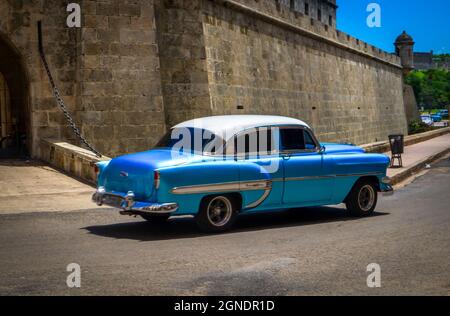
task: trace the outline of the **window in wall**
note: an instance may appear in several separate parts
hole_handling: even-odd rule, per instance
[[[309,4],[307,3],[305,3],[305,14],[308,15],[309,15]]]
[[[332,26],[333,26],[333,19],[332,15],[329,15],[329,25]]]
[[[291,10],[295,10],[295,0],[290,0],[290,8]]]
[[[321,9],[318,9],[318,20],[321,21],[322,19],[322,13]]]

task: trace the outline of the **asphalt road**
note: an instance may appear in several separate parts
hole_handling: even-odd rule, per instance
[[[122,216],[112,209],[96,209],[63,213],[37,213],[0,215],[0,294],[45,295],[118,294],[141,295],[171,294],[218,295],[302,295],[310,294],[367,295],[403,294],[450,295],[450,158],[433,166],[428,173],[396,192],[394,196],[381,198],[375,216],[361,219],[348,218],[342,207],[330,207],[299,209],[273,215],[246,216],[240,219],[234,231],[219,235],[199,234],[191,219],[175,219],[162,226],[156,226],[141,220]],[[69,289],[66,284],[66,265],[77,262],[81,267],[81,288]],[[381,288],[370,288],[366,286],[367,266],[372,262],[381,266]]]

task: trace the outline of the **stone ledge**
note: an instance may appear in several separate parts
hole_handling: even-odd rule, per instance
[[[111,158],[104,156],[100,158],[88,150],[79,147],[66,142],[50,139],[42,139],[40,142],[40,150],[41,154],[40,158],[55,167],[73,176],[77,177],[90,183],[95,183],[96,179],[96,175],[94,169],[94,164],[101,161],[110,160]]]
[[[411,145],[431,139],[445,134],[450,133],[450,127],[445,127],[447,128],[442,128],[418,134],[411,135],[405,136],[404,141],[404,145],[407,146]],[[382,142],[377,142],[366,144],[359,146],[367,152],[372,153],[382,153],[390,151],[389,141],[380,141]]]

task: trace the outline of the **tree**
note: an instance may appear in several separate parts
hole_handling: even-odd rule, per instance
[[[412,86],[413,88],[416,99],[419,105],[429,109],[446,107],[450,102],[450,72],[445,69],[430,69],[432,70],[421,71],[419,70],[410,72],[406,78],[406,83]]]

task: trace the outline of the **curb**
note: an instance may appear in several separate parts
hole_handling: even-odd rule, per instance
[[[424,168],[425,168],[426,164],[432,163],[434,161],[440,158],[441,158],[447,154],[450,153],[450,147],[446,149],[433,155],[423,159],[410,167],[395,175],[391,177],[392,185],[399,184],[397,183],[401,182],[419,171]]]

